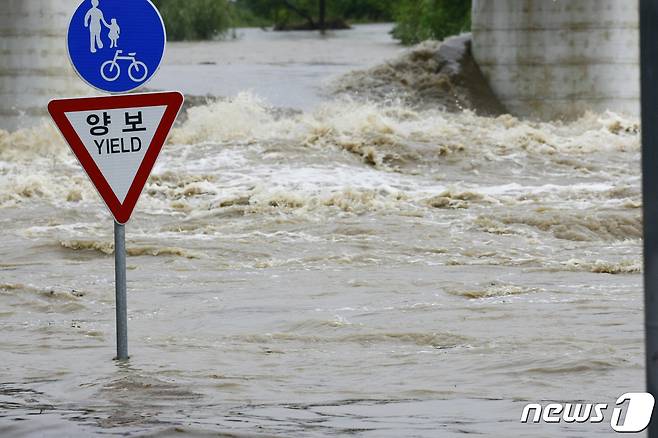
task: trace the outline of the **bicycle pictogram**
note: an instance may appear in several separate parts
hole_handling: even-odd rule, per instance
[[[114,58],[105,62],[101,65],[100,72],[101,75],[106,81],[111,82],[117,80],[122,72],[118,62],[120,60],[127,60],[132,62],[128,68],[128,77],[134,82],[141,82],[148,76],[148,69],[144,63],[136,59],[136,52],[128,53],[128,56],[120,56],[124,52],[121,50],[116,50]]]

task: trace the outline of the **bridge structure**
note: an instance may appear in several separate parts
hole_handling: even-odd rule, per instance
[[[586,111],[602,112],[607,110],[639,116],[640,107],[639,22],[638,2],[633,0],[473,0],[472,21],[472,49],[474,57],[495,93],[509,112],[515,115],[544,120],[577,118]]]
[[[589,110],[599,112],[607,110],[639,116],[639,17],[637,0],[473,0],[472,28],[473,54],[493,90],[510,113],[518,116],[545,120],[574,118]],[[4,0],[0,12],[0,128],[9,130],[29,126],[45,113],[46,104],[50,98],[87,95],[94,92],[76,77],[70,65],[65,45],[65,34],[70,16],[81,0]]]
[[[91,93],[91,89],[76,77],[68,59],[65,36],[72,11],[80,4],[80,0],[2,0],[0,11],[0,129],[12,130],[22,127],[27,127],[39,122],[45,114],[47,103],[52,97],[77,96]]]

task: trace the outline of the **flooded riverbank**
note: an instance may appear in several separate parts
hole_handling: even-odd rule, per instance
[[[234,41],[172,46],[155,88],[177,88],[176,76],[187,94],[229,97],[190,109],[186,121],[175,128],[127,228],[128,259],[130,363],[111,362],[114,351],[112,227],[108,213],[55,129],[49,125],[0,135],[0,223],[4,231],[0,257],[0,313],[2,365],[0,388],[0,435],[85,436],[92,434],[278,436],[449,436],[475,432],[492,436],[600,435],[610,432],[609,424],[520,425],[518,421],[525,403],[551,400],[613,403],[621,393],[643,389],[640,157],[638,121],[616,113],[590,114],[572,123],[534,123],[508,116],[480,117],[471,112],[448,113],[387,96],[379,100],[332,95],[330,84],[362,78],[361,70],[401,54],[381,25],[337,33],[325,39],[294,33]],[[272,47],[278,39],[295,60],[281,59]],[[216,64],[200,64],[208,53],[222,53]],[[271,52],[271,59],[262,64],[256,59]]]

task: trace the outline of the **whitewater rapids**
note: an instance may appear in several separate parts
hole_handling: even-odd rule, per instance
[[[363,82],[365,69],[332,79],[336,91],[311,108],[279,109],[255,90],[190,108],[172,133],[127,227],[130,364],[112,363],[114,343],[112,228],[108,213],[55,128],[48,124],[12,132],[0,131],[0,310],[2,378],[0,384],[0,435],[84,436],[97,433],[124,433],[151,436],[220,432],[240,436],[436,436],[481,433],[491,436],[542,436],[566,433],[593,437],[610,431],[609,425],[520,425],[519,420],[524,404],[543,400],[613,402],[621,393],[643,389],[640,150],[638,121],[617,113],[587,114],[573,122],[538,123],[507,116],[484,117],[471,110],[450,112],[402,96],[352,95],[344,91]],[[317,40],[287,35],[312,56]],[[377,34],[373,46],[389,36]]]

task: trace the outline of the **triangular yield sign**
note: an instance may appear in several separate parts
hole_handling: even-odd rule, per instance
[[[183,95],[177,92],[165,92],[98,97],[54,100],[49,103],[48,110],[56,124],[117,222],[124,223],[128,221],[169,132],[183,103]]]

